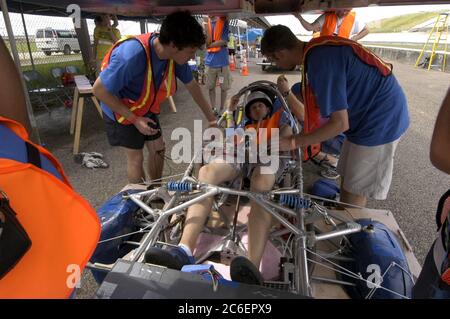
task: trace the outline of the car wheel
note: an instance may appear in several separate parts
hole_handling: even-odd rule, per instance
[[[50,56],[52,52],[50,51],[44,51],[44,53],[46,56]]]
[[[74,53],[78,54],[79,53],[82,51],[78,50],[74,50]]]

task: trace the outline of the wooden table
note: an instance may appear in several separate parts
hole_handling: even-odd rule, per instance
[[[75,85],[73,102],[71,119],[70,134],[75,134],[74,138],[73,153],[76,154],[79,152],[79,148],[81,132],[82,121],[84,105],[84,98],[90,98],[96,107],[101,117],[102,117],[102,111],[97,99],[93,94],[93,90],[88,78],[84,75],[78,75],[74,77],[76,87]]]

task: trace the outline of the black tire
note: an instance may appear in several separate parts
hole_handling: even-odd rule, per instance
[[[67,43],[64,47],[63,53],[65,54],[63,55],[69,55],[71,53],[71,49],[69,45]]]
[[[43,51],[46,56],[49,56],[53,53],[51,51]]]
[[[78,54],[79,53],[82,51],[78,50],[74,50],[74,53]]]

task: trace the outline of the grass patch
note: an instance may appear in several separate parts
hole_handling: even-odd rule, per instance
[[[26,40],[24,38],[22,39],[16,39],[16,44],[18,52],[19,53],[28,53],[28,48]],[[38,52],[41,50],[39,49],[38,49],[35,42],[34,41],[30,41],[30,47],[32,52]],[[4,40],[6,46],[11,52],[11,48],[9,40]]]
[[[436,19],[439,13],[446,12],[444,11],[440,11],[436,12],[424,12],[408,14],[380,20],[374,21],[368,24],[371,33],[389,33],[407,31],[413,27],[426,21],[432,19]]]

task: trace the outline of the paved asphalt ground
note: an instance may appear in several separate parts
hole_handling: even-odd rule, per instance
[[[450,187],[450,177],[434,168],[429,161],[429,146],[437,113],[450,83],[450,74],[436,71],[427,71],[398,63],[394,63],[394,73],[405,91],[409,104],[411,125],[399,144],[395,158],[394,174],[390,192],[387,201],[370,201],[368,206],[372,208],[388,209],[392,211],[411,244],[420,263],[423,262],[435,234],[434,214],[439,197]],[[74,162],[72,154],[72,138],[69,134],[70,118],[70,110],[62,108],[38,116],[38,123],[43,141],[62,163],[75,189],[89,201],[94,208],[98,208],[105,200],[120,190],[126,183],[126,159],[120,149],[110,147],[106,139],[102,123],[93,105],[88,104],[85,110],[80,151],[95,151],[104,154],[106,160],[111,166],[107,169],[90,170],[82,167]],[[168,112],[168,105],[162,105],[161,121],[169,155],[174,141],[170,141],[171,131],[178,127],[193,128],[193,120],[202,118],[201,113],[181,83],[178,91],[174,98],[178,111],[175,115]],[[234,80],[230,93],[234,93],[247,84],[260,79],[275,81],[279,73],[262,72],[260,68],[250,61],[250,76],[240,76],[236,70],[233,74]],[[89,273],[82,278],[82,286],[78,293],[78,298],[90,298],[95,291],[96,285]],[[167,162],[164,175],[179,173],[185,166]],[[300,80],[300,72],[286,72],[290,84]],[[314,174],[318,169],[308,163],[305,167]]]

